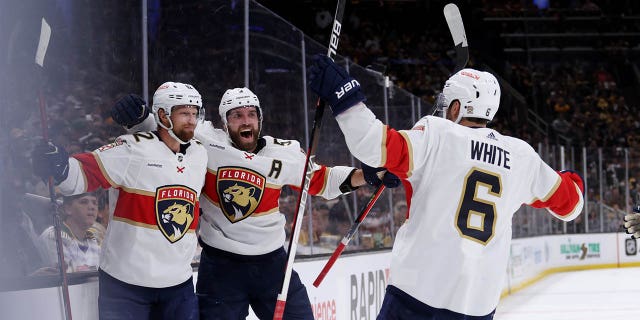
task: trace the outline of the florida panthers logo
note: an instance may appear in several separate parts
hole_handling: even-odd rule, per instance
[[[173,243],[179,240],[192,229],[195,229],[196,225],[192,222],[197,221],[197,193],[193,190],[184,186],[164,186],[156,189],[156,219],[159,228],[167,240]]]
[[[240,221],[248,217],[255,212],[262,197],[266,182],[263,176],[252,170],[244,168],[226,167],[221,167],[217,173],[217,184],[218,196],[220,200],[220,207],[229,221],[233,223]]]

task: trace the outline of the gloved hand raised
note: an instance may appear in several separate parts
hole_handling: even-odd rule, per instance
[[[111,116],[115,122],[123,126],[131,127],[141,123],[148,117],[150,110],[146,103],[140,96],[133,94],[129,94],[119,99],[111,110]]]
[[[359,82],[349,75],[343,67],[337,65],[335,62],[325,55],[317,55],[312,58],[314,62],[309,71],[309,87],[331,106],[334,117],[357,103],[366,101],[366,98],[362,92]]]
[[[632,238],[640,238],[640,206],[633,206],[633,213],[624,216],[624,226],[627,234],[631,234]]]
[[[51,142],[42,141],[41,143],[37,144],[32,152],[32,166],[35,174],[40,177],[46,182],[51,175],[56,185],[67,179],[68,174],[69,164],[69,156],[64,148],[58,147]]]
[[[377,187],[383,184],[388,188],[395,188],[400,185],[401,181],[397,176],[385,170],[387,169],[382,167],[377,168],[373,168],[363,163],[362,162],[361,167],[365,181],[370,185]],[[385,172],[381,179],[379,175],[377,175],[383,171]]]

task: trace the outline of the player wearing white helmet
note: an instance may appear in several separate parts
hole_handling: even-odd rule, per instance
[[[476,118],[491,121],[497,112],[499,107],[501,91],[497,79],[491,74],[487,72],[478,71],[471,69],[463,69],[452,76],[446,81],[438,101],[437,108],[442,108],[445,118],[449,116],[447,112],[452,103],[457,100],[460,105],[458,115],[453,121],[459,124],[462,118]]]
[[[235,144],[238,148],[249,151],[253,151],[257,146],[258,138],[261,133],[263,116],[258,97],[252,91],[247,88],[233,88],[225,91],[221,100],[219,107],[219,114],[224,124],[224,128],[228,135],[231,142]],[[233,124],[245,114],[252,118],[257,118],[257,127],[253,127],[246,125],[235,128]],[[231,119],[231,128],[229,128],[229,116]]]
[[[501,93],[499,84],[495,76],[487,72],[479,71],[472,69],[463,69],[451,76],[445,83],[442,92],[438,94],[434,106],[433,114],[449,119],[456,123],[460,123],[463,118],[467,121],[471,120],[485,125],[492,120],[499,108],[500,98]],[[457,102],[459,112],[453,118],[451,107],[454,101]],[[423,122],[427,120],[427,117],[422,117],[413,127],[423,126]]]
[[[373,167],[384,167],[401,178],[407,191],[408,217],[397,233],[392,253],[390,281],[377,319],[492,319],[504,284],[510,245],[512,216],[523,203],[540,208],[547,208],[554,217],[567,221],[578,217],[583,207],[583,180],[575,172],[557,172],[544,163],[531,147],[524,141],[501,134],[485,126],[498,111],[500,96],[499,83],[492,74],[471,69],[464,69],[451,76],[444,86],[440,104],[446,119],[426,115],[410,130],[397,131],[379,121],[364,103],[365,99],[358,82],[326,56],[316,56],[309,74],[310,88],[329,103],[344,136],[349,149],[357,159]]]
[[[202,106],[202,98],[198,91],[192,85],[174,82],[166,82],[159,87],[154,94],[152,110],[156,122],[159,127],[166,129],[170,136],[181,144],[187,144],[193,137],[193,133],[186,135],[176,128],[174,128],[174,124],[171,119],[171,117],[167,117],[168,125],[162,122],[162,114],[166,114],[171,115],[175,108],[181,110],[185,107],[192,107],[196,109],[196,121],[201,122],[204,118],[204,109]]]
[[[76,154],[69,158],[62,148],[57,148],[52,143],[40,145],[33,153],[34,168],[37,174],[43,177],[53,176],[60,192],[66,195],[77,194],[101,188],[113,188],[118,198],[102,246],[99,267],[99,319],[198,319],[197,302],[193,284],[191,262],[197,246],[196,230],[199,219],[199,197],[205,181],[207,154],[201,143],[193,138],[199,119],[203,114],[201,97],[193,87],[187,84],[168,82],[160,86],[154,94],[153,112],[158,125],[157,131],[139,132],[118,137],[114,142],[87,153]],[[136,105],[139,113],[149,109]],[[122,99],[134,99],[129,96]]]
[[[198,272],[197,291],[201,319],[245,319],[250,305],[259,319],[272,319],[278,294],[281,288],[287,256],[284,248],[286,219],[279,209],[278,200],[283,187],[287,185],[297,190],[304,172],[306,158],[298,141],[260,135],[262,127],[263,111],[257,96],[247,88],[233,88],[226,91],[221,100],[218,111],[225,129],[217,129],[208,121],[198,126],[196,137],[203,142],[208,151],[208,170],[202,198],[202,214],[199,232],[200,243],[203,248]],[[314,165],[309,193],[330,199],[352,190],[365,183],[363,172],[351,167]],[[306,289],[294,270],[290,283],[284,318],[301,319],[314,319]],[[139,122],[140,103],[127,104],[126,108],[114,108],[115,118],[127,117],[132,123]],[[378,184],[376,169],[371,168],[367,174],[368,180]],[[385,182],[390,187],[394,181],[387,176]],[[128,124],[126,120],[118,123]]]
[[[263,118],[259,100],[257,96],[253,92],[247,88],[234,88],[226,90],[221,99],[219,106],[219,114],[222,120],[225,125],[228,123],[227,114],[230,110],[238,108],[249,107],[254,107],[257,111],[260,124],[262,124],[262,120]]]

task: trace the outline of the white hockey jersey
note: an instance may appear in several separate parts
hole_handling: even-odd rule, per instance
[[[207,174],[201,203],[202,215],[198,232],[201,241],[214,248],[241,255],[259,255],[271,252],[283,246],[286,238],[285,228],[286,220],[279,210],[278,202],[282,187],[286,185],[298,190],[303,177],[306,155],[297,141],[279,139],[268,136],[261,137],[259,150],[254,154],[237,149],[230,142],[228,135],[224,130],[215,128],[210,121],[205,121],[196,127],[195,138],[202,142],[208,154]],[[355,168],[342,166],[327,167],[322,165],[315,165],[309,189],[309,194],[331,199],[341,195],[340,186]],[[155,123],[150,116],[133,130],[153,130]]]
[[[69,177],[58,186],[62,193],[68,195],[92,191],[99,187],[118,189],[118,198],[105,237],[100,258],[100,268],[113,277],[130,284],[147,287],[160,288],[172,286],[185,282],[192,276],[191,262],[197,247],[196,230],[199,217],[199,196],[204,184],[207,157],[204,147],[195,139],[178,153],[174,153],[160,140],[155,132],[139,132],[134,134],[121,136],[112,143],[99,148],[93,152],[74,155],[70,159]]]
[[[360,103],[336,117],[350,150],[356,158],[373,167],[384,166],[403,180],[409,206],[408,219],[398,231],[392,253],[390,284],[428,305],[474,316],[486,315],[496,308],[505,280],[512,233],[511,225],[514,212],[523,204],[554,209],[551,214],[563,220],[571,220],[581,213],[583,201],[580,187],[565,175],[560,175],[541,160],[532,148],[522,140],[502,135],[490,128],[468,128],[444,119],[429,116],[422,119],[414,130],[396,131],[382,124],[364,104]]]
[[[67,272],[94,270],[98,267],[99,262],[100,248],[98,241],[92,232],[88,230],[84,235],[75,235],[65,222],[61,227],[61,233],[65,263],[67,266]],[[42,232],[39,238],[39,245],[46,262],[50,266],[54,266],[58,265],[57,245],[54,226],[50,226]]]
[[[225,131],[216,128],[208,121],[198,125],[195,136],[204,144],[209,156],[205,187],[203,191],[202,205],[203,213],[200,225],[199,234],[201,241],[214,248],[242,255],[259,255],[271,252],[283,246],[285,239],[285,216],[279,212],[278,201],[282,187],[286,185],[298,190],[303,177],[306,155],[300,147],[299,142],[292,140],[283,140],[267,136],[260,138],[258,151],[254,154],[240,150],[232,146]],[[354,168],[341,166],[329,167],[316,164],[310,185],[309,194],[322,196],[327,199],[335,198],[342,193],[339,188]]]

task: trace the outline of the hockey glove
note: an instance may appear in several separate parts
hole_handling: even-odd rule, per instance
[[[576,183],[581,191],[583,196],[584,196],[585,192],[584,185],[584,181],[581,175],[575,171],[571,170],[563,170],[558,172],[560,175],[567,176]]]
[[[68,175],[69,165],[69,156],[65,149],[54,145],[53,143],[49,142],[44,142],[44,141],[36,145],[32,153],[32,164],[34,173],[45,181],[47,181],[50,176],[52,176],[55,184],[57,185],[66,179]]]
[[[625,215],[624,220],[624,226],[627,234],[631,234],[631,237],[635,239],[640,238],[640,206],[635,205],[633,209],[633,213]]]
[[[395,188],[399,186],[401,182],[399,178],[395,175],[385,170],[387,169],[382,167],[374,168],[362,163],[361,166],[363,173],[364,178],[367,183],[372,186],[377,187],[383,184],[388,188]],[[381,179],[378,173],[382,174],[383,171],[385,172]]]
[[[343,67],[339,66],[332,60],[328,57],[324,55],[317,55],[313,57],[314,63],[311,67],[309,73],[309,87],[331,106],[334,117],[357,103],[366,101],[366,98],[362,92],[359,82],[349,75]]]
[[[128,94],[117,101],[111,111],[111,116],[116,123],[123,126],[131,127],[141,123],[148,117],[150,110],[145,101],[140,96],[133,94]]]

